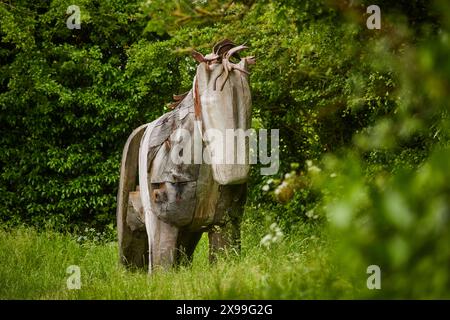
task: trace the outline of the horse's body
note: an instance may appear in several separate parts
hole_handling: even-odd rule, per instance
[[[214,259],[217,250],[229,247],[239,250],[240,236],[240,223],[246,198],[246,182],[248,174],[248,163],[223,164],[212,161],[222,147],[208,135],[208,130],[225,135],[227,129],[249,129],[251,119],[251,103],[246,64],[253,62],[251,58],[243,58],[239,64],[231,64],[229,57],[244,47],[235,47],[230,41],[223,41],[215,46],[213,53],[204,57],[197,53],[196,59],[200,62],[192,89],[176,103],[175,109],[154,121],[138,128],[131,134],[125,146],[122,161],[117,213],[120,257],[123,264],[141,267],[148,263],[150,271],[158,266],[167,267],[185,258],[189,261],[203,232],[209,232],[210,258]]]

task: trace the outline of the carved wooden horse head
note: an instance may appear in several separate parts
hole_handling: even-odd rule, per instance
[[[248,65],[254,63],[253,57],[239,58],[238,54],[245,46],[237,46],[227,39],[214,45],[213,52],[205,56],[194,51],[193,56],[199,62],[192,89],[186,94],[174,97],[176,102],[172,104],[173,110],[154,121],[137,128],[129,137],[123,152],[119,190],[117,214],[120,260],[124,265],[142,267],[148,264],[150,271],[158,267],[167,267],[185,259],[190,260],[197,244],[203,232],[209,232],[210,256],[213,260],[218,249],[239,248],[240,234],[239,226],[246,198],[246,185],[249,169],[248,161],[238,162],[239,152],[248,155],[248,145],[234,147],[234,135],[231,147],[228,139],[220,139],[237,130],[248,130],[251,122],[251,99],[248,78]],[[200,160],[196,151],[200,147]]]
[[[233,149],[234,140],[219,139],[226,137],[227,133],[236,133],[237,129],[245,130],[249,129],[251,124],[251,97],[248,79],[248,65],[254,63],[254,57],[243,58],[237,63],[232,63],[231,58],[239,59],[238,53],[248,47],[241,45],[236,47],[230,40],[223,40],[214,46],[212,53],[204,56],[196,52],[192,55],[199,63],[193,85],[195,113],[197,119],[202,121],[203,127],[210,136],[206,136],[209,145],[208,151],[212,152],[212,167],[214,180],[220,184],[227,185],[246,181],[249,169],[248,163],[238,163],[239,156],[248,154],[248,144],[240,145]]]

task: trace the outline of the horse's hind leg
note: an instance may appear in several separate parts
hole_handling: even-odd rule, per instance
[[[178,238],[176,262],[178,264],[190,264],[193,258],[193,254],[198,243],[201,238],[203,232],[192,232],[184,230],[179,232]]]

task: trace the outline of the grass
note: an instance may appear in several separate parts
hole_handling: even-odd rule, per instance
[[[51,231],[37,231],[31,228],[24,227],[8,230],[0,230],[0,299],[307,299],[348,297],[351,291],[348,283],[335,275],[328,259],[326,246],[320,238],[312,235],[311,231],[298,232],[295,236],[284,237],[282,241],[268,248],[262,247],[259,243],[266,229],[244,222],[242,252],[239,256],[235,255],[221,257],[217,263],[210,265],[208,261],[208,250],[207,237],[203,237],[195,253],[193,265],[153,274],[149,276],[144,272],[131,272],[118,265],[117,243],[113,242],[101,244],[90,242],[79,244],[73,235],[59,233]],[[81,268],[81,290],[68,290],[66,283],[68,276],[66,270],[69,265],[76,265]]]

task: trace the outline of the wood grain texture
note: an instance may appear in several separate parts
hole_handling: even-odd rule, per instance
[[[129,194],[136,190],[137,183],[138,161],[138,157],[141,137],[147,127],[147,123],[135,129],[129,137],[125,145],[122,156],[120,176],[120,180],[117,198],[117,208],[116,212],[119,252],[119,259],[121,263],[128,266],[143,267],[148,263],[148,248],[146,231],[141,228],[134,228],[134,231],[127,222],[127,215],[129,203]]]
[[[244,131],[250,128],[251,120],[251,97],[250,88],[248,84],[248,75],[239,71],[233,70],[226,76],[223,65],[219,64],[207,67],[204,63],[198,66],[196,77],[200,94],[202,109],[202,117],[205,131],[213,129],[219,131],[223,137],[226,137],[226,130],[231,129],[235,130],[240,129]],[[231,151],[231,146],[224,143],[224,147],[216,146],[223,150],[224,158],[222,163],[211,163],[214,180],[220,184],[240,184],[247,181],[249,171],[248,154],[248,143],[245,139],[244,144],[238,145]],[[214,81],[211,79],[217,79],[222,82],[225,81],[222,90],[214,89]],[[238,163],[238,147],[243,147],[244,161]],[[247,66],[245,60],[242,60],[238,67],[245,69]],[[235,161],[228,163],[225,159],[227,155]],[[210,145],[214,149],[214,142]]]

